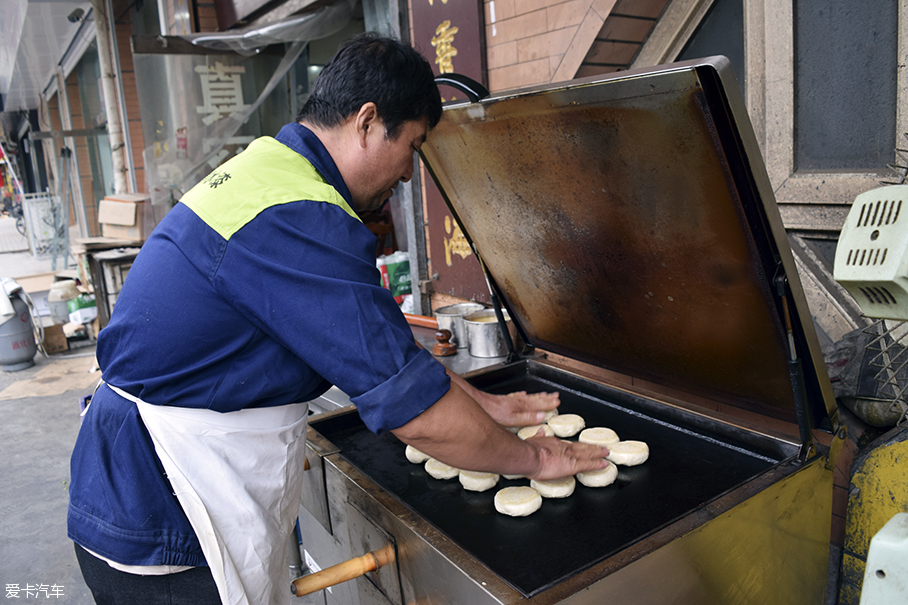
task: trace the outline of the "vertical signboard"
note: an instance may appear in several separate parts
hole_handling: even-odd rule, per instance
[[[411,12],[413,31],[413,44],[431,63],[436,74],[459,73],[480,82],[484,81],[485,51],[483,41],[483,5],[481,0],[411,0]],[[426,217],[428,224],[428,248],[433,278],[432,287],[435,292],[469,300],[489,302],[489,293],[479,264],[431,177],[423,171],[426,194]],[[440,89],[443,102],[466,98],[464,93],[443,85]]]

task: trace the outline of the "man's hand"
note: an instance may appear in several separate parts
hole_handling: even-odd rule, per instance
[[[547,411],[556,409],[560,404],[559,393],[535,393],[531,394],[521,391],[503,395],[484,394],[476,399],[492,418],[504,426],[511,427],[522,427],[543,423]]]
[[[546,412],[556,409],[560,404],[559,393],[528,393],[524,391],[516,392],[504,395],[494,395],[476,389],[457,374],[449,370],[447,375],[468,394],[498,423],[507,427],[523,427],[542,423],[545,417]]]
[[[604,468],[610,463],[604,459],[609,453],[607,448],[592,445],[584,443],[566,441],[553,437],[544,437],[541,429],[535,436],[525,441],[537,449],[539,462],[539,471],[528,478],[538,480],[545,480],[561,478],[581,472],[596,470]]]
[[[450,391],[424,412],[406,424],[392,431],[400,440],[441,461],[461,469],[528,476],[537,479],[552,479],[606,467],[607,449],[587,444],[562,441],[556,438],[538,435],[523,441],[493,420],[479,404],[453,381]]]

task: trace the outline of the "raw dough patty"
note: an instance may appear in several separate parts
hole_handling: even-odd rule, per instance
[[[531,480],[530,487],[536,489],[543,498],[564,498],[570,496],[574,491],[576,483],[575,478],[570,476],[561,479],[541,481]]]
[[[521,428],[517,433],[518,437],[523,440],[535,436],[540,428],[544,430],[545,436],[554,436],[554,431],[550,426],[546,424],[534,425]]]
[[[645,442],[628,440],[630,441],[622,441],[608,446],[610,453],[607,459],[616,464],[620,464],[626,466],[633,466],[641,464],[647,460],[649,455],[649,450],[648,446]]]
[[[583,418],[576,414],[563,414],[555,416],[548,420],[547,425],[553,429],[555,435],[562,438],[573,436],[585,428],[585,422]]]
[[[481,492],[490,489],[496,485],[499,479],[499,475],[493,473],[469,471],[462,470],[459,474],[459,480],[465,490]]]
[[[407,458],[410,462],[414,463],[419,464],[423,463],[429,459],[429,456],[410,445],[407,445],[405,452]]]
[[[592,471],[577,473],[576,477],[579,482],[588,487],[602,487],[607,486],[614,482],[618,473],[615,464],[610,463],[606,468]]]
[[[503,514],[511,516],[526,516],[533,513],[541,507],[542,502],[542,498],[538,492],[532,487],[523,486],[521,487],[509,487],[499,490],[494,497],[494,504],[497,511]]]
[[[429,458],[425,464],[425,470],[433,477],[437,479],[450,479],[458,476],[461,470],[448,465],[433,458]]]
[[[578,439],[581,442],[610,448],[611,445],[618,442],[619,438],[616,433],[612,429],[601,427],[595,427],[582,430]]]

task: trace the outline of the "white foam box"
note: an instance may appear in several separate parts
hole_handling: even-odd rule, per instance
[[[38,317],[50,316],[50,310],[48,302],[49,289],[56,279],[56,275],[53,271],[26,276],[16,277],[15,280],[31,298],[35,305]]]
[[[892,517],[878,533],[872,538],[867,558],[860,602],[861,605],[886,605],[908,602],[908,513],[898,513]]]

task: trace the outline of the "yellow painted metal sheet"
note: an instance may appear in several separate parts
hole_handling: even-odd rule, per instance
[[[842,579],[839,599],[840,605],[858,605],[869,547],[872,538],[895,514],[908,511],[908,429],[893,429],[881,438],[878,444],[856,460],[851,483],[846,522],[846,536],[843,550]]]
[[[803,605],[824,603],[827,580],[832,498],[832,472],[826,469],[823,458],[817,458],[805,468],[775,484],[697,529],[615,573],[564,602],[573,605],[600,605],[602,593],[607,592],[614,602],[684,605],[701,605],[705,603],[740,605],[795,603]]]

